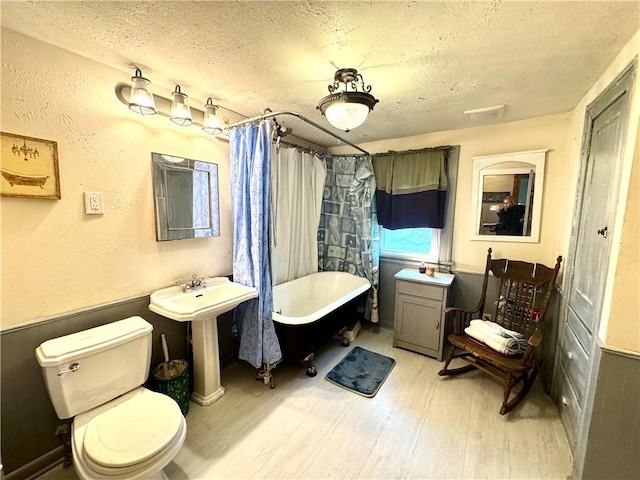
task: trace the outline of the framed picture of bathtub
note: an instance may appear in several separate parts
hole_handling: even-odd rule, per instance
[[[57,145],[55,141],[46,140],[4,132],[0,132],[2,163],[0,169],[0,196],[41,199],[61,199],[58,163]]]

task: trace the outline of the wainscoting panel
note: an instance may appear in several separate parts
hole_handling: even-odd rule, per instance
[[[601,349],[600,367],[598,373],[592,412],[586,441],[586,451],[581,479],[636,479],[640,477],[640,354],[636,352],[624,352],[599,345]]]
[[[60,443],[55,435],[56,427],[62,423],[57,417],[47,393],[41,369],[35,357],[35,349],[43,342],[49,339],[69,334],[132,316],[140,316],[153,325],[151,369],[164,361],[160,340],[161,332],[167,335],[171,359],[190,359],[188,345],[188,324],[173,321],[148,310],[149,297],[145,296],[108,305],[64,315],[33,324],[11,328],[0,332],[0,374],[2,380],[0,384],[1,420],[1,445],[3,473],[8,480],[28,478],[51,465],[52,460],[59,461],[63,454]],[[220,359],[222,367],[232,363],[237,357],[237,341],[230,336],[232,312],[219,316]],[[151,373],[147,385],[153,389],[153,378]]]

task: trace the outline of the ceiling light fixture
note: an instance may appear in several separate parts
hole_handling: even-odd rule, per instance
[[[131,93],[128,105],[129,108],[136,113],[143,115],[152,115],[157,113],[154,98],[151,92],[150,87],[151,82],[147,79],[143,77],[140,69],[136,68],[134,77],[131,77],[132,84],[131,87]]]
[[[365,85],[361,74],[351,67],[337,70],[334,76],[334,83],[327,86],[330,94],[322,98],[316,108],[326,117],[330,124],[339,129],[348,132],[364,123],[369,113],[379,101],[369,93],[371,89],[371,85]],[[336,93],[342,84],[345,90]]]
[[[171,115],[170,120],[180,126],[188,126],[193,123],[187,95],[181,92],[180,85],[176,85],[174,92],[172,94],[173,99],[171,109]]]
[[[203,121],[202,130],[211,135],[220,135],[223,131],[220,121],[217,116],[217,110],[218,106],[214,105],[211,97],[209,97],[206,102],[204,106],[204,114]]]

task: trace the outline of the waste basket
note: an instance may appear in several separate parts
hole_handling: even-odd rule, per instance
[[[184,360],[172,360],[158,365],[153,371],[154,380],[156,380],[158,391],[174,399],[178,404],[183,415],[186,416],[189,410],[189,372],[188,363]]]

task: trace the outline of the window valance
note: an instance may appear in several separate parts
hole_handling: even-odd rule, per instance
[[[446,149],[422,149],[373,155],[373,164],[376,180],[376,199],[379,224],[388,229],[429,227],[434,228],[443,228],[447,185],[446,162]]]

